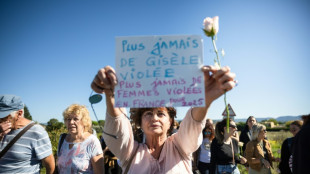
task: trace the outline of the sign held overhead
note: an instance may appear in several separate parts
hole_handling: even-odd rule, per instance
[[[201,107],[205,106],[204,76],[201,68],[203,65],[203,59],[202,50],[203,48],[201,35],[174,35],[170,36],[147,36],[125,37],[116,37],[116,57],[115,68],[117,73],[118,83],[115,89],[115,106],[118,107],[144,108],[155,107],[169,107],[182,106]]]

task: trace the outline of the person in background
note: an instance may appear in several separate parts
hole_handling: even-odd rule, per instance
[[[47,174],[52,174],[55,169],[55,164],[54,157],[52,153],[52,146],[48,134],[42,126],[35,124],[20,137],[11,147],[0,159],[0,173],[25,173],[40,174],[40,168],[42,162],[44,167],[45,166]],[[24,104],[20,98],[20,97],[13,95],[0,95],[0,153],[12,140],[12,139],[26,127],[34,122],[25,118],[24,115]]]
[[[175,120],[173,125],[173,129],[171,134],[173,134],[177,132],[179,128],[179,124],[178,121]]]
[[[57,158],[58,171],[60,174],[77,173],[96,173],[94,174],[104,173],[104,164],[103,153],[99,139],[95,135],[91,134],[91,127],[92,123],[87,108],[84,106],[76,104],[72,104],[63,112],[63,116],[66,128],[67,128],[68,134],[62,135],[66,137],[65,138],[62,144],[58,143],[58,160]]]
[[[209,118],[207,118],[206,123],[206,125],[209,124],[213,125],[214,127],[213,120]]]
[[[105,174],[121,174],[122,172],[122,170],[118,163],[118,159],[115,156],[109,149],[106,144],[104,139],[102,135],[100,135],[100,141],[102,146],[104,158],[104,166]]]
[[[98,93],[105,93],[107,110],[106,117],[106,124],[104,128],[105,133],[103,135],[107,144],[110,149],[120,161],[124,173],[147,173],[151,174],[164,173],[192,173],[191,157],[193,152],[197,150],[202,140],[201,132],[205,125],[207,112],[211,103],[226,92],[231,90],[236,84],[234,80],[235,74],[231,72],[229,67],[224,67],[220,69],[212,66],[203,66],[202,70],[204,74],[205,96],[205,107],[194,107],[189,109],[181,124],[179,129],[176,133],[169,136],[173,128],[174,119],[176,115],[176,111],[173,107],[142,108],[131,110],[130,117],[133,121],[135,126],[140,127],[143,131],[145,135],[145,143],[139,143],[135,141],[131,125],[125,113],[125,108],[114,107],[115,100],[114,95],[114,89],[118,82],[116,73],[112,67],[108,66],[99,70],[91,85],[92,89]]]
[[[199,170],[200,174],[208,174],[210,173],[211,165],[210,161],[211,157],[211,143],[215,136],[215,132],[213,124],[209,123],[206,123],[206,125],[202,132],[203,134],[203,139],[202,143],[196,152],[193,153],[193,171],[198,170]]]
[[[264,125],[257,123],[252,126],[251,132],[252,130],[251,141],[247,143],[245,152],[247,160],[249,164],[249,174],[271,174],[271,169],[273,160],[274,161],[279,161],[279,159],[274,158],[271,147],[270,143],[265,139],[266,137],[266,132],[267,134],[266,128]]]
[[[290,131],[293,135],[294,136],[286,139],[285,139],[283,143],[282,142],[281,153],[281,159],[279,165],[279,169],[281,173],[282,174],[292,174],[289,164],[289,160],[292,154],[292,145],[294,138],[301,128],[303,124],[304,123],[300,120],[295,120],[297,121],[293,121],[290,125]]]
[[[242,149],[242,153],[244,156],[245,148],[246,150],[246,145],[251,139],[251,130],[253,125],[256,124],[256,120],[254,116],[249,116],[247,119],[245,127],[241,132],[239,139],[240,142],[243,142],[243,145],[241,149]]]
[[[235,122],[230,119],[229,120],[229,132],[227,132],[227,126],[226,128],[227,120],[228,119],[223,119],[222,121],[217,123],[216,125],[215,132],[215,139],[212,141],[211,146],[211,174],[218,174],[227,173],[236,174],[240,174],[240,172],[237,166],[237,163],[246,164],[247,160],[239,154],[238,146],[238,142],[236,139],[232,138],[233,135],[237,129]]]
[[[293,155],[293,174],[302,174],[309,173],[310,165],[310,114],[306,115],[303,115],[302,118],[304,123],[301,129],[296,135],[294,138],[292,149]]]

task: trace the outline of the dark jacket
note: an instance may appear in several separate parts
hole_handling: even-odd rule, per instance
[[[250,137],[249,132],[250,131],[247,125],[245,127],[241,132],[239,139],[239,141],[244,143],[242,147],[242,152],[243,152],[242,156],[244,153],[246,148],[246,144],[250,141]]]
[[[302,174],[309,173],[310,169],[310,122],[306,124],[302,126],[302,128],[297,134],[294,138],[293,147],[293,174]]]
[[[292,154],[292,145],[294,137],[289,138],[285,139],[283,143],[282,142],[281,153],[281,160],[279,164],[279,169],[281,172],[281,174],[292,174],[291,170],[289,166],[289,159]]]

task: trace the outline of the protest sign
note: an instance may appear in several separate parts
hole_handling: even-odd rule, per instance
[[[203,48],[201,36],[195,35],[181,35],[177,36],[149,36],[127,37],[116,37],[116,68],[118,83],[115,89],[115,107],[130,107],[135,108],[158,107],[193,106],[197,107],[205,105],[204,78],[201,69],[203,62],[202,50]]]

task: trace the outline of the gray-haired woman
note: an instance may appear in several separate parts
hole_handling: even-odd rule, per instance
[[[246,156],[248,162],[250,167],[249,170],[249,174],[271,174],[271,170],[270,167],[272,167],[272,162],[274,161],[278,161],[278,159],[275,159],[272,153],[271,146],[269,142],[265,139],[267,131],[265,126],[261,124],[258,123],[252,126],[252,135],[251,139],[253,139],[248,143],[247,143],[245,152]]]

